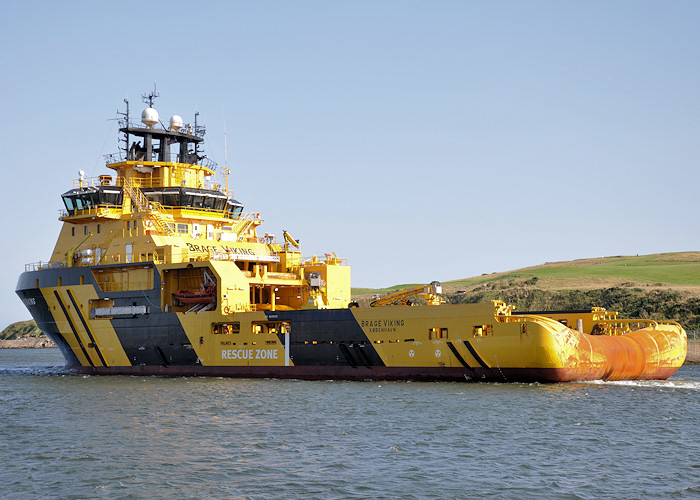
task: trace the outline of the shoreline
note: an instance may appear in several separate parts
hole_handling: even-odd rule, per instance
[[[13,349],[36,348],[55,348],[57,347],[51,339],[47,337],[24,337],[24,338],[5,340],[0,340],[0,349]]]
[[[28,338],[24,338],[8,340],[0,340],[0,349],[13,349],[36,348],[56,348],[55,343],[47,337],[32,337]],[[700,340],[692,340],[688,342],[688,353],[684,364],[691,364],[700,363]]]
[[[695,364],[700,363],[700,340],[695,340],[691,341],[688,341],[688,351],[684,365],[685,364]]]

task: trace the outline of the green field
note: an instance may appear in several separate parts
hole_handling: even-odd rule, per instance
[[[563,279],[568,279],[586,286],[585,280],[590,280],[589,285],[595,285],[603,280],[613,282],[626,281],[635,285],[700,287],[700,252],[686,252],[675,254],[658,254],[642,256],[621,256],[556,263],[549,263],[542,265],[503,273],[447,282],[453,284],[477,284],[497,280],[516,278],[555,278],[559,283]]]
[[[443,282],[443,287],[448,293],[457,289],[503,281],[517,283],[533,278],[538,278],[538,287],[543,289],[602,288],[609,286],[678,287],[688,288],[697,287],[700,295],[700,252],[684,252],[635,256],[615,256],[545,264],[501,273],[486,274],[476,277],[453,280]],[[386,293],[399,289],[416,285],[406,284],[380,289],[359,288],[353,289],[353,295],[361,295],[373,293]]]

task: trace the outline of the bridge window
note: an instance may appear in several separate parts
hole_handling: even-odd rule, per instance
[[[220,211],[225,209],[226,203],[226,199],[225,197],[221,197],[219,198],[215,198],[214,203],[213,209],[216,210]]]
[[[168,206],[180,206],[180,192],[178,188],[174,190],[168,190],[164,191],[163,196],[163,205]]]
[[[75,215],[75,210],[85,210],[93,208],[99,205],[122,205],[123,193],[120,188],[109,186],[98,186],[100,187],[78,188],[74,189],[62,195],[63,202],[70,215]]]
[[[152,202],[157,203],[163,204],[163,192],[161,191],[149,191],[143,190],[144,193],[148,200]]]
[[[119,189],[105,189],[100,191],[100,199],[99,203],[109,205],[122,205],[123,199],[123,192]]]

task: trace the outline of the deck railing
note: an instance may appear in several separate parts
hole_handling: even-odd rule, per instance
[[[129,159],[124,151],[105,155],[105,164],[110,165],[127,162],[128,161],[141,164],[155,164],[162,165],[171,164],[188,165],[189,163],[181,162],[179,153],[174,152],[169,154],[167,159],[163,160],[159,160],[159,153],[153,152],[150,159],[143,158],[139,160]],[[206,156],[201,156],[194,165],[205,167],[215,172],[217,168],[217,163]]]
[[[76,189],[81,187],[85,188],[90,187],[109,186],[122,187],[124,182],[122,178],[113,179],[109,176],[102,175],[97,177],[88,177],[81,179],[73,179],[73,188]],[[132,180],[137,187],[144,188],[152,188],[177,187],[181,186],[183,181],[186,181],[185,177],[176,173],[175,177],[171,177],[169,184],[165,185],[161,178],[156,177],[134,178]],[[205,178],[204,181],[195,186],[184,186],[187,187],[211,190],[219,190],[220,184]],[[105,177],[110,177],[107,181]]]

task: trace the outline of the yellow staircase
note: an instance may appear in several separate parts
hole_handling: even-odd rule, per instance
[[[162,205],[158,202],[154,202],[149,200],[131,178],[127,177],[123,179],[123,188],[129,196],[139,212],[147,212],[153,222],[154,228],[161,233],[170,236],[176,235],[172,224],[164,214]]]
[[[259,214],[253,213],[243,213],[240,217],[233,229],[239,236],[243,236],[250,228],[256,226],[260,224]]]

